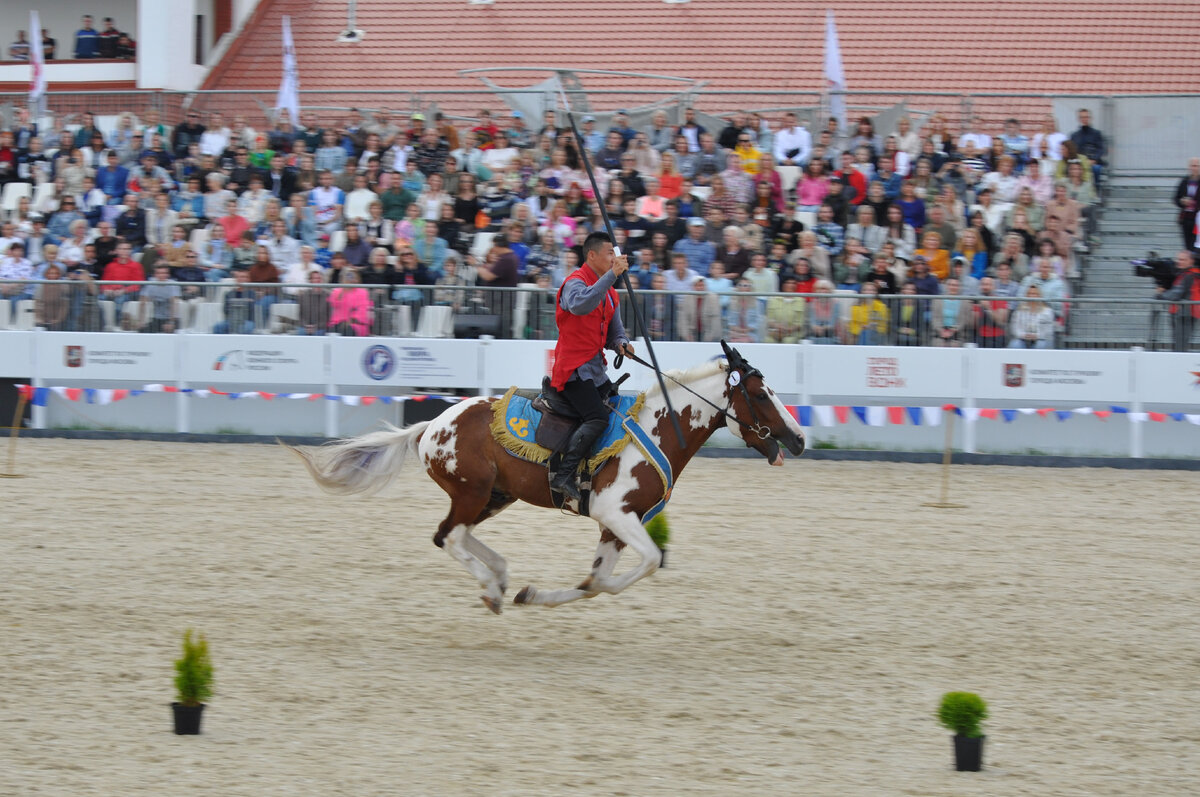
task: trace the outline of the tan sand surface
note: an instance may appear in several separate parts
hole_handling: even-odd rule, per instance
[[[1179,795],[1200,793],[1200,633],[1197,622],[1200,500],[1195,473],[956,467],[953,488],[965,511],[922,508],[936,493],[936,467],[790,460],[782,471],[756,461],[697,460],[684,473],[668,511],[674,532],[669,567],[623,593],[552,609],[509,606],[500,618],[485,611],[471,576],[429,541],[448,501],[419,469],[407,472],[381,496],[364,500],[324,496],[285,450],[269,446],[22,440],[19,465],[30,479],[0,481],[0,795],[600,795]],[[481,526],[480,536],[509,559],[512,586],[571,587],[586,573],[597,539],[594,523],[518,506]],[[206,633],[218,676],[200,738],[171,734],[172,664],[187,626]],[[976,690],[991,704],[984,773],[953,773],[950,737],[932,717],[942,692]]]

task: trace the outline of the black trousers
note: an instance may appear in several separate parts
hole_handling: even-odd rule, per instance
[[[608,418],[609,412],[602,398],[601,387],[588,380],[580,379],[575,379],[567,382],[561,392],[576,410],[586,424],[598,421],[606,425]],[[606,381],[604,388],[604,394],[608,393]],[[603,424],[598,428],[602,432]]]
[[[1173,350],[1177,352],[1185,352],[1190,350],[1190,344],[1194,329],[1196,320],[1191,314],[1191,306],[1179,306],[1177,312],[1173,317]]]

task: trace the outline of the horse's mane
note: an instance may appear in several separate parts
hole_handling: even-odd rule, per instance
[[[665,377],[670,377],[680,383],[687,385],[711,376],[724,370],[724,357],[718,357],[685,369],[677,369],[664,372]],[[661,395],[661,388],[657,382],[644,393],[648,399]],[[668,388],[676,382],[667,380]]]

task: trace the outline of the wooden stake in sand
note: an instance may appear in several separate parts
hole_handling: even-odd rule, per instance
[[[938,508],[967,508],[964,504],[953,503],[948,501],[949,495],[949,476],[952,453],[954,412],[948,410],[945,414],[946,419],[945,426],[946,432],[942,468],[941,496],[939,501],[922,503],[922,506]]]
[[[11,430],[8,454],[7,472],[0,473],[0,478],[24,478],[25,474],[15,473],[15,459],[16,447],[27,396],[21,392],[18,397],[14,418],[10,430]]]

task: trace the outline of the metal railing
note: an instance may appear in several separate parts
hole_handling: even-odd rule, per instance
[[[66,280],[0,281],[0,329],[98,332],[291,334],[445,338],[490,336],[505,339],[556,339],[555,288],[529,285],[513,288],[455,285],[302,284],[213,282],[116,282],[75,277]],[[1023,297],[879,295],[877,307],[848,289],[830,295],[739,292],[714,294],[720,312],[698,308],[706,293],[639,290],[634,293],[653,340],[718,340],[723,337],[746,342],[796,342],[803,340],[842,345],[959,346],[971,343],[985,347],[1007,346],[1022,337],[1014,331],[1013,316],[1029,307]],[[1192,342],[1177,339],[1187,331],[1177,321],[1191,317],[1200,302],[1167,302],[1150,298],[1051,298],[1041,340],[1031,339],[1028,344],[1049,348],[1118,349],[1140,346],[1153,350],[1191,350]],[[640,335],[628,297],[622,294],[622,320],[631,336]],[[698,313],[682,306],[696,299]],[[795,299],[805,299],[803,310],[796,309]]]

